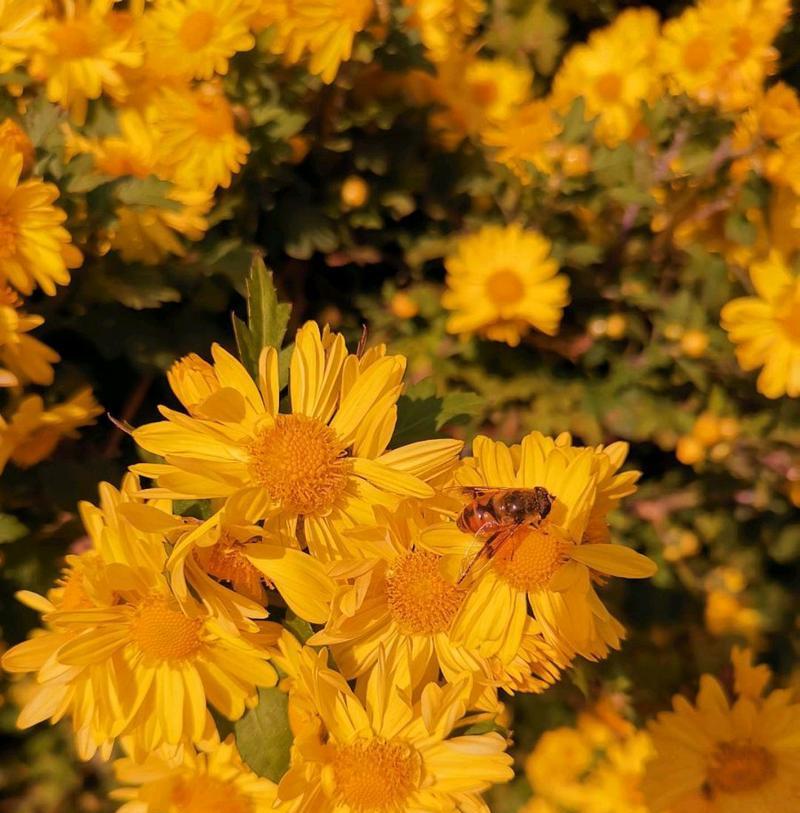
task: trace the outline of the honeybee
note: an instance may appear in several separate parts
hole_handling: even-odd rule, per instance
[[[532,488],[467,486],[459,489],[462,495],[470,498],[458,516],[456,522],[458,529],[465,533],[474,535],[482,544],[480,550],[468,560],[458,580],[460,584],[472,570],[476,563],[483,558],[491,559],[508,539],[520,528],[526,526],[537,527],[548,515],[556,498],[540,485]]]

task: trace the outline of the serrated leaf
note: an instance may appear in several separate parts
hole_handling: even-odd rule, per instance
[[[475,393],[465,392],[455,392],[446,394],[442,400],[436,422],[436,428],[440,429],[445,425],[466,417],[469,417],[480,411],[484,404],[484,399]]]
[[[259,689],[259,701],[257,706],[245,714],[234,726],[238,750],[246,764],[257,774],[275,782],[279,781],[289,766],[290,750],[293,740],[288,717],[288,696],[277,687]]]
[[[10,543],[22,538],[28,534],[29,529],[13,515],[2,513],[0,516],[0,544]]]
[[[286,331],[291,311],[291,305],[287,303],[280,303],[273,280],[272,272],[268,271],[261,256],[255,255],[251,262],[250,272],[246,284],[247,314],[247,324],[234,315],[233,326],[241,360],[253,377],[257,377],[259,356],[264,347],[271,346],[280,350]]]
[[[450,393],[442,397],[434,394],[433,382],[426,380],[411,387],[398,401],[398,418],[392,445],[396,446],[440,436],[442,427],[460,418],[471,416],[483,406],[483,399],[474,393],[462,392]]]

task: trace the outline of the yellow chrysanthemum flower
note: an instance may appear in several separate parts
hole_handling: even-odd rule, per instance
[[[165,553],[160,534],[143,534],[117,519],[120,496],[108,493],[102,514],[83,508],[88,530],[101,541],[101,548],[86,555],[95,557],[96,568],[82,568],[80,583],[82,602],[67,608],[38,599],[49,630],[9,650],[2,658],[2,667],[11,672],[37,672],[40,690],[32,704],[24,709],[18,725],[27,726],[71,712],[82,753],[91,753],[94,746],[105,748],[115,737],[126,737],[138,757],[165,745],[176,747],[183,743],[201,743],[213,740],[214,726],[207,708],[208,702],[232,721],[257,702],[257,686],[273,686],[278,677],[268,662],[267,646],[275,643],[276,629],[265,627],[261,634],[246,637],[221,624],[198,604],[179,606],[162,572]]]
[[[659,17],[651,8],[625,10],[607,27],[592,33],[587,43],[575,46],[569,51],[555,78],[552,96],[557,108],[566,109],[580,96],[585,100],[585,115],[587,120],[597,119],[595,132],[600,139],[612,147],[629,138],[640,121],[642,104],[652,102],[660,92],[660,78],[652,63],[652,56],[659,37]]]
[[[164,170],[176,185],[185,189],[213,190],[216,186],[229,187],[233,175],[240,170],[250,150],[247,140],[237,133],[232,109],[221,87],[213,83],[206,83],[194,88],[165,88],[153,101],[154,124],[160,135]]]
[[[291,414],[279,414],[278,352],[270,347],[262,353],[258,386],[235,358],[217,345],[212,350],[214,364],[184,369],[170,381],[189,416],[161,407],[165,421],[140,427],[132,434],[141,447],[166,458],[165,464],[138,464],[133,470],[158,481],[159,488],[150,490],[153,495],[174,498],[236,498],[244,511],[248,501],[262,503],[265,492],[269,500],[261,518],[269,518],[272,529],[288,537],[299,537],[319,559],[328,560],[340,549],[339,534],[343,528],[372,523],[374,504],[394,505],[402,496],[430,497],[434,491],[425,481],[452,467],[463,444],[449,439],[426,441],[386,451],[396,422],[396,402],[402,390],[405,358],[387,355],[383,346],[373,348],[360,357],[348,354],[343,337],[309,322],[298,331],[290,366]]]
[[[557,333],[563,309],[568,303],[568,277],[558,274],[558,262],[550,256],[551,243],[538,232],[524,229],[516,223],[508,226],[487,225],[476,233],[458,238],[454,251],[445,259],[447,288],[442,297],[442,306],[453,312],[446,323],[448,332],[459,334],[478,333],[491,339],[516,346],[531,326],[549,335]]]
[[[68,268],[76,267],[82,260],[80,253],[70,243],[70,234],[62,227],[67,215],[53,204],[59,195],[57,187],[35,178],[20,182],[23,163],[22,153],[0,150],[0,284],[9,284],[24,294],[30,294],[37,285],[48,295],[55,295],[57,284],[66,285],[70,279]]]
[[[115,761],[114,768],[117,779],[124,784],[132,786],[112,791],[111,797],[125,802],[117,813],[210,813],[214,811],[229,813],[272,813],[278,787],[269,780],[256,775],[244,764],[237,750],[234,738],[231,734],[225,741],[205,752],[197,752],[188,748],[182,749],[179,761],[162,754],[149,755],[142,764],[128,758]]]
[[[447,58],[437,63],[435,76],[422,72],[413,72],[408,76],[407,91],[414,101],[420,104],[435,103],[438,107],[431,116],[431,126],[447,149],[454,149],[466,138],[480,138],[488,131],[506,126],[520,106],[528,100],[531,92],[532,75],[528,68],[505,59],[488,59],[477,57],[472,52],[451,52]]]
[[[118,250],[125,261],[157,264],[169,255],[184,256],[187,250],[179,237],[198,240],[205,234],[208,224],[205,216],[212,205],[212,194],[210,190],[183,187],[175,185],[166,193],[166,198],[178,207],[134,207],[120,206],[116,211],[116,220],[107,235],[111,247]],[[153,175],[167,181],[172,181],[174,169],[164,149],[160,129],[146,115],[136,109],[128,108],[120,111],[117,116],[118,134],[101,139],[88,139],[67,130],[67,144],[70,154],[90,154],[100,172],[115,177],[131,177],[144,178]]]
[[[53,364],[59,361],[59,355],[46,345],[28,334],[32,330],[42,325],[44,321],[43,317],[27,314],[19,310],[21,304],[14,292],[8,288],[0,289],[0,387],[7,387],[29,382],[48,386],[53,380]]]
[[[509,663],[482,656],[476,647],[473,651],[453,643],[450,632],[468,591],[449,576],[443,557],[423,547],[425,528],[431,523],[426,516],[411,506],[403,505],[395,514],[376,512],[376,526],[352,532],[349,536],[355,558],[338,561],[332,570],[341,582],[326,627],[309,640],[309,644],[330,646],[338,667],[346,678],[358,677],[374,667],[381,647],[391,659],[398,652],[408,652],[415,686],[439,678],[440,671],[448,681],[455,681],[465,673],[471,674],[478,688],[499,686],[512,691],[540,692],[555,682],[562,666],[554,649],[545,642],[532,618],[528,621],[522,646]]]
[[[308,69],[327,83],[333,82],[341,64],[351,58],[355,35],[364,30],[375,9],[375,0],[262,0],[258,13],[259,26],[272,25],[276,27],[276,37],[272,45],[273,53],[284,54],[289,62],[296,63],[308,53]]]
[[[789,690],[775,690],[765,696],[764,689],[772,674],[766,666],[752,666],[752,653],[734,648],[732,655],[735,678],[733,697],[729,696],[713,675],[701,676],[699,693],[694,705],[681,695],[673,698],[673,711],[661,713],[650,725],[656,756],[647,765],[643,786],[650,810],[654,813],[670,810],[684,810],[701,800],[709,813],[793,813],[800,805],[800,776],[796,768],[800,761],[800,743],[797,732],[800,727],[800,707]]]
[[[186,79],[209,79],[215,74],[227,74],[229,60],[236,52],[250,50],[256,43],[249,29],[249,20],[252,14],[252,3],[245,0],[156,0],[144,16],[142,34],[152,70],[162,76],[176,76]]]
[[[479,435],[473,443],[473,454],[456,473],[456,482],[463,486],[546,488],[555,498],[549,516],[537,527],[521,527],[471,579],[472,585],[452,626],[452,640],[505,662],[517,653],[530,611],[544,637],[567,661],[577,654],[594,660],[606,657],[610,648],[618,648],[625,629],[609,612],[596,593],[593,585],[611,576],[646,579],[656,571],[652,560],[624,546],[593,539],[604,530],[606,514],[625,496],[635,491],[636,472],[618,473],[628,448],[622,443],[606,447],[574,447],[566,433],[553,440],[535,432],[525,437],[520,446],[509,447]],[[449,523],[425,531],[424,546],[443,554],[470,557],[478,552],[474,539]]]
[[[138,66],[142,60],[142,53],[131,20],[120,12],[113,12],[114,0],[77,0],[66,5],[63,16],[49,15],[29,67],[32,76],[39,81],[45,82],[48,99],[67,107],[75,122],[82,123],[85,119],[89,100],[98,99],[104,92],[120,101],[126,93],[121,70]]]
[[[563,129],[554,114],[553,106],[549,100],[536,100],[522,105],[505,121],[499,126],[488,130],[482,134],[482,139],[488,146],[497,148],[495,159],[509,168],[524,182],[531,179],[533,169],[543,173],[551,173],[558,148],[556,139]]]
[[[437,61],[447,58],[452,52],[462,50],[467,37],[473,33],[486,10],[485,0],[404,0],[404,4],[412,12],[406,24],[419,30],[420,37],[431,58]]]
[[[290,696],[290,720],[292,704],[302,704],[303,724],[296,730],[291,767],[279,784],[278,800],[292,802],[300,809],[322,813],[363,813],[375,811],[443,813],[456,810],[476,812],[485,809],[478,795],[494,783],[505,782],[512,778],[511,757],[505,753],[506,741],[498,732],[453,736],[452,731],[462,725],[471,688],[468,678],[444,687],[431,683],[419,688],[410,685],[408,665],[403,659],[390,660],[382,656],[357,696],[340,674],[326,667],[326,652],[317,653],[305,648],[299,660],[299,673]]]
[[[43,0],[0,0],[0,73],[7,73],[27,58],[41,31],[43,10]]]
[[[736,347],[736,356],[743,370],[750,371],[762,367],[757,383],[757,390],[769,398],[777,398],[785,394],[794,397],[800,396],[800,277],[790,271],[783,257],[775,251],[765,260],[751,264],[749,273],[757,295],[735,299],[724,306],[721,313],[721,324]]]
[[[77,437],[76,428],[94,424],[94,418],[104,411],[95,400],[89,388],[78,393],[65,402],[47,410],[40,395],[32,395],[23,399],[8,422],[0,416],[0,473],[9,460],[25,469],[50,456],[63,437]]]

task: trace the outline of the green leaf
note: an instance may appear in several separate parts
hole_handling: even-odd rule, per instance
[[[308,622],[302,619],[289,609],[283,624],[301,643],[305,643],[315,632]]]
[[[410,388],[398,401],[398,419],[392,442],[394,447],[417,441],[442,436],[440,431],[446,424],[455,422],[479,412],[483,405],[483,399],[474,393],[464,392],[452,392],[442,397],[435,394],[432,381],[427,379]]]
[[[202,520],[206,520],[212,515],[213,511],[210,500],[175,500],[173,503],[173,510],[176,515],[187,517],[192,517]]]
[[[22,538],[28,534],[29,529],[23,524],[13,515],[2,513],[0,516],[0,544],[10,543]]]
[[[237,317],[233,316],[233,325],[240,356],[243,363],[253,377],[257,378],[259,357],[264,347],[270,346],[280,350],[287,327],[292,305],[285,303],[279,303],[272,273],[268,271],[261,256],[256,254],[252,259],[249,276],[246,283],[247,317],[246,323]]]
[[[275,782],[279,781],[289,766],[290,750],[293,740],[288,717],[288,695],[276,687],[259,689],[259,701],[257,706],[245,714],[235,725],[237,747],[243,759],[254,772]]]
[[[180,210],[182,204],[167,197],[172,187],[170,183],[152,176],[144,178],[127,178],[116,185],[115,192],[117,199],[122,203],[129,206],[149,208],[153,207],[176,211]]]

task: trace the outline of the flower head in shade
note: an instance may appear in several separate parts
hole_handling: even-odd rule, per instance
[[[753,666],[751,652],[734,648],[732,655],[734,670],[733,693],[727,693],[716,678],[707,674],[701,677],[699,693],[694,703],[681,696],[674,697],[672,711],[662,713],[649,725],[656,753],[645,769],[644,792],[650,809],[655,812],[690,809],[704,810],[708,813],[792,813],[800,803],[800,780],[797,769],[800,753],[797,729],[800,725],[800,706],[788,690],[763,691],[772,674],[766,666]]]

